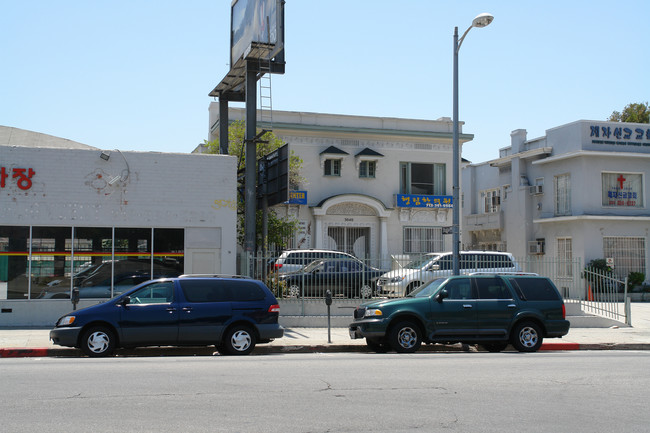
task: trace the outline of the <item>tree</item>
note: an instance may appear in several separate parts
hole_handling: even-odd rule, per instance
[[[287,241],[297,228],[297,221],[286,218],[280,218],[271,208],[268,217],[268,244],[274,244],[277,248],[284,249],[288,246]],[[230,124],[228,132],[228,154],[238,158],[237,170],[245,170],[245,121],[239,120]],[[260,139],[256,146],[256,153],[258,158],[266,155],[286,144],[272,132],[267,132]],[[290,189],[296,189],[304,180],[299,174],[302,164],[302,160],[291,152],[289,159],[289,177]],[[238,240],[240,244],[244,244],[244,197],[238,193]],[[256,245],[264,245],[263,234],[263,222],[262,211],[258,209],[256,213]],[[219,140],[211,141],[204,140],[204,144],[208,149],[207,153],[214,154],[219,154]]]
[[[608,119],[609,121],[633,123],[650,123],[650,107],[647,101],[646,103],[633,103],[626,105],[622,112],[614,111]]]

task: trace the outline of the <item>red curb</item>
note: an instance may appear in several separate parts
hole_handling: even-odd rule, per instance
[[[566,350],[580,350],[580,343],[543,343],[539,350],[541,351]]]
[[[0,358],[7,358],[30,357],[45,357],[49,355],[49,349],[45,348],[41,348],[25,349],[20,348],[14,349],[9,348],[7,349],[0,349]]]

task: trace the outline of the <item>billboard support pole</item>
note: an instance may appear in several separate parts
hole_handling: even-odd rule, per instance
[[[229,122],[228,103],[228,99],[220,97],[219,100],[219,149],[220,149],[219,153],[225,155],[229,154],[228,129]]]
[[[245,122],[245,144],[246,148],[245,161],[245,240],[244,247],[245,251],[252,254],[255,250],[256,228],[256,164],[257,160],[256,153],[256,95],[257,71],[251,62],[247,62],[246,75],[245,112],[246,117]],[[249,276],[254,276],[252,268]]]

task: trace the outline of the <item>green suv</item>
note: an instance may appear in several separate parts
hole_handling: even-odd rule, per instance
[[[564,303],[557,289],[549,278],[535,276],[504,275],[463,275],[435,279],[421,286],[405,298],[375,301],[361,305],[354,311],[354,322],[349,325],[351,339],[364,338],[371,350],[384,351],[392,349],[400,353],[409,353],[417,351],[422,343],[456,343],[479,344],[492,353],[504,350],[509,343],[517,350],[523,352],[533,352],[539,349],[544,338],[562,337],[568,333],[570,324],[567,320]]]

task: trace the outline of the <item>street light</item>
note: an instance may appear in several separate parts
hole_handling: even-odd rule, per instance
[[[459,233],[460,205],[459,200],[460,178],[459,180],[460,162],[459,127],[458,114],[458,53],[462,43],[467,34],[473,27],[482,28],[487,26],[493,21],[494,17],[488,13],[482,13],[474,18],[470,27],[465,31],[460,39],[458,37],[458,27],[455,27],[454,33],[453,60],[453,211],[452,234],[453,270],[453,275],[459,275],[459,246],[460,242]]]

